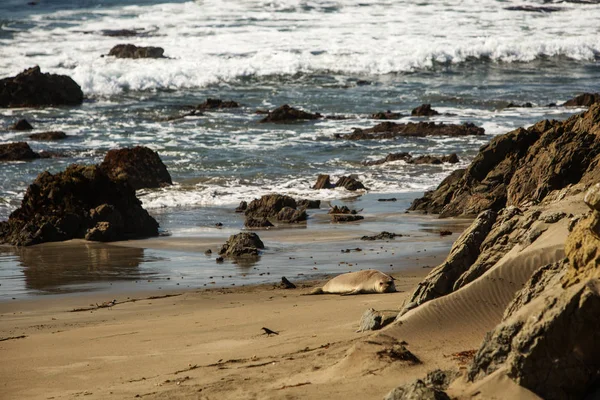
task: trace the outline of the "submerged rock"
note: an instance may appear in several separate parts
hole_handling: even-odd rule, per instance
[[[130,58],[134,59],[145,58],[164,58],[164,49],[160,47],[139,47],[132,44],[120,44],[113,47],[110,51],[108,55],[113,56],[117,58]]]
[[[171,185],[172,181],[166,167],[160,158],[158,153],[146,147],[140,146],[135,146],[137,147],[109,150],[100,166],[113,180],[122,180],[126,181],[136,190],[144,188],[156,188]]]
[[[14,142],[16,143],[0,144],[0,161],[13,161],[30,160],[40,158],[39,154],[34,152],[26,142]]]
[[[336,135],[336,138],[351,140],[393,139],[399,137],[415,137],[438,136],[449,136],[453,137],[457,136],[484,135],[484,129],[478,127],[471,123],[466,123],[462,125],[445,124],[441,123],[437,124],[433,122],[403,123],[384,122],[368,129],[355,129],[353,133],[345,135]]]
[[[46,132],[43,132],[29,135],[29,138],[35,140],[45,141],[54,140],[59,140],[66,139],[67,137],[66,133],[61,131],[50,131]]]
[[[365,165],[378,165],[383,164],[388,162],[399,161],[403,161],[409,164],[414,164],[418,165],[425,164],[429,164],[438,165],[444,163],[458,163],[459,161],[458,156],[454,153],[449,155],[439,156],[424,155],[415,157],[406,152],[402,152],[400,153],[392,153],[388,154],[385,158],[373,161],[369,161],[362,163]]]
[[[125,182],[113,182],[99,166],[83,166],[73,164],[64,171],[53,175],[48,172],[41,173],[27,190],[19,208],[10,214],[9,220],[0,223],[0,242],[21,246],[31,245],[46,242],[67,240],[75,238],[84,238],[89,233],[91,239],[101,237],[107,240],[119,240],[154,236],[158,236],[158,223],[143,209],[132,188]]]
[[[30,130],[34,129],[32,125],[25,119],[19,119],[19,120],[10,126],[9,129],[14,130],[21,131]]]
[[[322,115],[318,113],[315,114],[307,112],[291,107],[285,103],[284,105],[279,107],[272,111],[268,112],[267,116],[260,120],[259,123],[290,123],[308,120],[313,120],[317,119],[322,118]]]
[[[264,244],[256,233],[245,232],[234,235],[231,235],[225,244],[220,248],[219,255],[227,257],[256,256],[259,256],[259,250],[264,248]]]
[[[14,77],[5,78],[0,80],[0,107],[34,107],[56,105],[80,105],[83,101],[83,93],[79,85],[68,76],[44,73],[41,73],[40,68],[37,66],[26,70]]]
[[[198,105],[195,109],[204,110],[224,109],[229,108],[236,108],[240,107],[240,104],[234,101],[225,101],[218,99],[207,98],[205,102]]]

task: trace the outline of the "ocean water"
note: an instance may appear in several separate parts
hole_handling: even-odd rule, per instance
[[[553,107],[584,91],[598,91],[600,74],[600,5],[565,2],[468,0],[459,1],[311,0],[208,0],[186,1],[132,0],[39,0],[32,6],[25,0],[0,1],[0,79],[38,64],[42,71],[69,75],[81,86],[86,98],[82,106],[30,109],[0,109],[0,143],[26,140],[35,151],[50,150],[62,153],[64,157],[0,164],[0,221],[18,206],[28,184],[42,171],[58,172],[71,163],[99,163],[110,148],[145,145],[159,152],[176,184],[169,188],[137,192],[145,206],[174,236],[192,234],[218,218],[229,218],[232,227],[241,223],[227,214],[238,202],[274,192],[333,201],[352,195],[343,189],[316,191],[311,189],[318,174],[355,175],[375,194],[404,194],[414,197],[438,184],[451,170],[468,165],[480,147],[494,136],[545,118],[562,119],[582,110]],[[334,139],[334,135],[372,126],[379,122],[368,118],[374,112],[390,110],[404,114],[424,102],[446,115],[428,118],[434,122],[457,123],[471,122],[486,129],[485,136],[456,138],[435,137],[353,142]],[[259,124],[256,109],[271,109],[284,104],[327,115],[348,116],[343,120],[322,120],[290,125]],[[419,166],[398,162],[366,167],[362,162],[405,150],[415,155],[457,153],[461,162],[455,165]],[[164,47],[166,59],[117,59],[103,55],[119,43]],[[209,97],[240,102],[240,109],[210,112],[166,122],[166,118],[186,112],[185,106],[199,104]],[[69,139],[58,142],[28,141],[29,132],[16,132],[5,129],[18,118],[27,118],[38,131],[60,130],[69,134]],[[508,11],[509,6],[556,7],[556,12]],[[138,30],[137,37],[109,37],[104,32],[119,29]],[[504,108],[509,102],[534,104],[532,108]],[[399,122],[423,120],[404,116]]]

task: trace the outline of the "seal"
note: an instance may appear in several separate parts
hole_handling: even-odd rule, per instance
[[[372,293],[380,293],[395,292],[396,290],[394,282],[394,278],[386,274],[376,270],[362,270],[364,271],[353,272],[340,275],[330,280],[321,288],[315,288],[309,294],[323,294],[328,293],[335,294],[348,295]]]

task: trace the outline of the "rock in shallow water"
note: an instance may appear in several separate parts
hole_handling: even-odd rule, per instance
[[[136,190],[144,188],[154,188],[166,186],[172,184],[171,177],[166,167],[160,158],[158,153],[146,147],[140,146],[135,147],[111,150],[107,153],[103,161],[100,166],[109,176],[112,180],[125,180]]]
[[[219,252],[219,255],[227,257],[256,256],[259,256],[259,250],[264,248],[264,244],[256,233],[244,232],[235,235],[231,235],[227,241],[222,247]]]
[[[40,158],[39,154],[35,153],[29,146],[26,142],[15,142],[17,143],[0,144],[0,161],[9,161],[30,160]]]
[[[108,55],[113,56],[117,58],[130,58],[134,59],[143,58],[164,58],[164,49],[160,47],[140,47],[130,44],[120,44],[113,47],[110,51]]]

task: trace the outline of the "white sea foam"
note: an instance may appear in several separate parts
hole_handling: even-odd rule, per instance
[[[543,13],[507,11],[508,2],[468,0],[453,4],[440,0],[427,2],[362,0],[360,6],[353,0],[318,2],[292,0],[286,1],[235,0],[224,3],[220,0],[205,0],[185,3],[68,10],[30,16],[35,28],[18,32],[11,38],[0,39],[0,76],[11,75],[26,67],[37,64],[45,71],[69,74],[74,78],[89,96],[113,94],[128,90],[176,89],[202,87],[216,83],[231,82],[242,77],[296,74],[300,72],[333,71],[348,75],[380,75],[431,68],[435,63],[460,63],[473,59],[489,59],[496,62],[527,62],[543,57],[561,56],[575,60],[592,60],[600,54],[600,42],[597,28],[600,24],[600,5],[560,4],[561,12]],[[112,46],[124,42],[163,47],[169,59],[151,60],[123,60],[100,56],[107,53]],[[151,34],[147,37],[117,38],[99,35],[103,29],[142,29]]]

